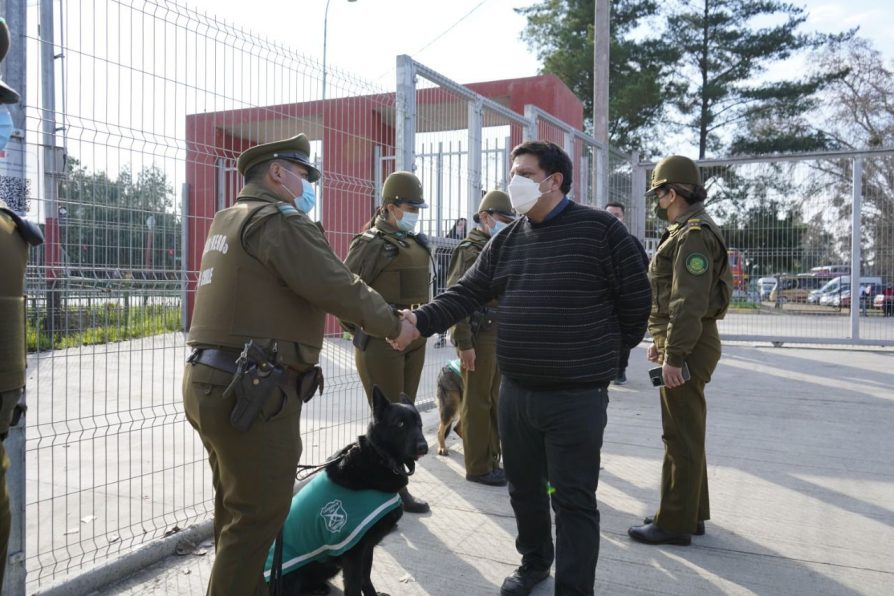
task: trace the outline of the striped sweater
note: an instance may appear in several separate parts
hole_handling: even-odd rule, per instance
[[[457,283],[416,311],[418,330],[425,336],[442,332],[493,298],[499,299],[497,356],[500,372],[524,385],[543,387],[608,384],[616,376],[620,347],[633,348],[643,339],[651,305],[650,287],[640,251],[622,223],[607,213],[569,202],[556,214],[539,223],[521,217],[492,238],[475,263]]]

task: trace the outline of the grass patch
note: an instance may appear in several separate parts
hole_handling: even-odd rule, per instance
[[[181,329],[181,312],[179,306],[163,305],[128,306],[115,304],[104,304],[99,306],[81,307],[65,307],[56,318],[55,324],[51,326],[46,311],[39,313],[29,312],[26,324],[26,343],[29,352],[69,348],[89,345],[102,344],[140,338]]]

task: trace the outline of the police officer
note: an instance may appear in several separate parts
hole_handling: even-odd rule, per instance
[[[246,182],[234,205],[215,214],[203,252],[188,343],[194,349],[186,366],[183,383],[184,405],[188,420],[199,433],[208,452],[215,491],[215,559],[207,594],[266,594],[263,572],[266,556],[288,512],[297,464],[302,450],[299,423],[303,400],[309,399],[315,389],[326,311],[352,322],[373,336],[398,336],[400,321],[393,308],[348,270],[330,248],[321,229],[305,215],[315,206],[314,183],[322,173],[309,160],[310,146],[305,134],[253,147],[240,154],[237,165]],[[240,392],[227,387],[239,377],[235,364],[244,345],[251,340],[260,348],[267,361],[255,364],[266,372],[279,371],[273,390],[258,376]],[[237,430],[232,419],[245,403],[263,405],[246,430]],[[251,388],[254,382],[268,390],[261,392]]]
[[[732,281],[726,245],[718,227],[705,211],[703,202],[706,194],[697,165],[685,156],[671,156],[662,160],[653,171],[649,194],[657,200],[656,215],[670,222],[651,261],[649,270],[653,302],[648,327],[654,341],[648,352],[648,360],[662,364],[664,386],[660,388],[663,434],[666,449],[661,480],[661,501],[656,515],[627,530],[632,539],[649,544],[690,544],[692,534],[704,534],[704,521],[710,518],[705,452],[706,404],[704,390],[720,358],[721,345],[716,322],[726,314],[732,291]],[[687,381],[683,374],[684,363],[692,376]]]
[[[431,276],[430,269],[430,249],[424,236],[415,234],[420,209],[426,208],[421,182],[412,172],[399,171],[387,176],[382,189],[382,203],[368,224],[368,229],[352,240],[345,264],[397,309],[414,308],[429,301]],[[414,403],[424,363],[426,342],[424,338],[415,339],[403,352],[396,351],[382,338],[371,337],[348,322],[342,321],[345,328],[354,333],[355,363],[370,404],[372,399],[372,387],[377,384],[389,400],[396,401],[404,392]],[[427,502],[414,498],[405,488],[401,493],[404,510],[413,513],[423,513],[429,510]]]
[[[470,317],[456,324],[452,333],[460,357],[463,381],[463,399],[460,412],[467,480],[493,486],[504,486],[508,483],[500,464],[501,452],[497,421],[497,405],[500,387],[500,373],[496,358],[498,303],[496,298]],[[475,261],[490,238],[514,219],[509,194],[494,189],[484,196],[474,217],[476,226],[465,240],[461,242],[453,252],[447,283],[448,287],[456,283]]]
[[[5,440],[11,427],[15,427],[24,413],[26,354],[24,280],[29,246],[41,245],[44,239],[41,230],[34,224],[22,218],[0,197],[0,440]],[[0,441],[0,592],[2,589],[8,555],[8,545],[11,529],[11,517],[10,498],[7,486],[6,473],[11,463],[4,445]],[[9,117],[9,126],[0,126],[0,150],[5,148],[12,130],[12,120],[5,105],[18,103],[20,96],[0,79],[0,102],[4,118]],[[0,62],[9,50],[10,36],[5,20],[0,17]]]

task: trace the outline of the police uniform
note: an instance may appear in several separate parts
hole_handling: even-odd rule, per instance
[[[21,217],[0,198],[0,439],[5,440],[11,426],[15,426],[24,410],[26,355],[24,283],[29,246],[36,246],[44,243],[43,234],[37,226]],[[11,510],[6,475],[11,463],[4,445],[0,441],[0,590],[2,590],[8,556],[8,545],[11,529]],[[4,59],[9,49],[10,35],[5,20],[0,17],[0,62]],[[0,104],[14,104],[20,100],[18,93],[0,80]],[[5,148],[8,137],[0,140],[0,149]]]
[[[388,222],[384,214],[376,216],[373,227],[352,239],[345,265],[397,309],[414,309],[430,300],[430,250],[424,238],[411,232],[404,232]],[[388,399],[395,403],[404,392],[414,403],[424,364],[426,338],[417,338],[403,352],[394,350],[384,339],[371,337],[366,343],[355,348],[355,363],[370,405],[373,385],[378,385]],[[387,178],[383,187],[383,204],[405,202],[424,207],[421,185],[416,177],[408,172],[395,172]],[[345,322],[346,328],[353,331],[353,326]]]
[[[493,300],[471,318],[462,320],[453,327],[452,336],[459,351],[475,349],[475,371],[462,369],[463,387],[463,399],[460,411],[465,464],[467,476],[483,476],[499,469],[501,451],[497,419],[497,410],[501,375],[497,362],[496,350],[497,336],[498,300]],[[476,226],[453,252],[447,283],[448,287],[457,283],[462,276],[475,262],[491,236]],[[478,213],[491,209],[511,215],[511,204],[508,195],[500,191],[490,191],[481,201]]]
[[[217,213],[208,232],[199,272],[193,316],[187,344],[195,349],[186,366],[183,383],[186,417],[199,433],[209,454],[215,492],[215,536],[216,556],[208,588],[208,594],[266,594],[263,572],[266,556],[288,513],[297,464],[301,453],[300,418],[302,402],[296,380],[316,366],[322,348],[325,312],[350,320],[375,336],[397,336],[401,325],[397,314],[380,296],[366,287],[332,252],[319,226],[261,182],[247,182],[233,206]],[[242,346],[251,339],[266,348],[285,373],[283,381],[246,431],[236,430],[230,420],[236,397],[224,390],[233,378],[234,363]],[[253,147],[239,156],[238,169],[243,176],[254,166],[277,158],[307,168],[310,182],[321,176],[309,161],[309,142],[303,134],[284,140]]]
[[[665,230],[649,268],[653,302],[648,326],[661,360],[677,368],[687,363],[692,378],[677,388],[660,388],[664,444],[666,448],[662,473],[660,505],[653,522],[664,531],[676,534],[691,534],[696,532],[697,525],[710,517],[705,451],[706,404],[704,390],[720,358],[721,344],[716,321],[723,318],[728,308],[732,289],[732,280],[725,243],[718,227],[705,211],[703,202],[699,201],[686,208]],[[690,160],[674,156],[664,161],[666,174],[661,180],[662,164],[656,166],[653,187],[669,182],[702,184],[696,168],[694,176],[675,173],[675,167],[685,172],[696,166]]]
[[[17,407],[24,399],[26,356],[24,283],[29,245],[36,246],[43,242],[42,234],[37,226],[22,219],[0,198],[0,282],[0,372],[0,438],[5,439],[11,426],[18,422],[22,409]],[[0,586],[2,586],[7,558],[8,543],[11,527],[10,499],[5,475],[11,463],[5,448],[0,441]]]

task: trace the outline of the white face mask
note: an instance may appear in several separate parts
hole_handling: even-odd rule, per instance
[[[513,175],[508,186],[508,191],[511,203],[514,209],[518,214],[523,215],[529,211],[536,203],[543,194],[540,188],[540,183],[519,175]],[[552,175],[544,178],[544,181],[548,180]]]

